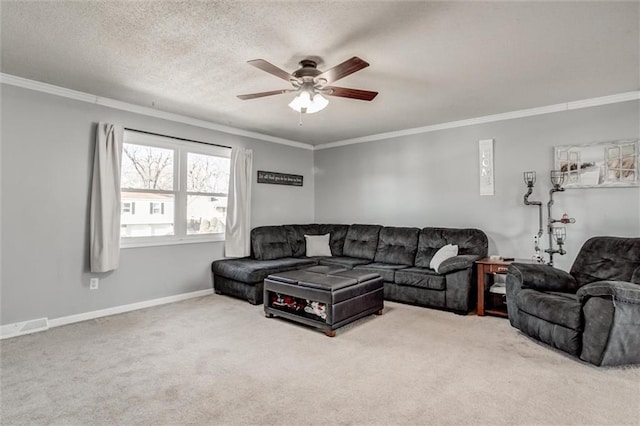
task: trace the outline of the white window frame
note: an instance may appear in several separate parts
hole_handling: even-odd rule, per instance
[[[186,174],[188,153],[193,153],[216,156],[230,159],[231,149],[202,143],[184,141],[168,137],[125,130],[123,140],[124,144],[135,144],[173,150],[174,154],[173,169],[173,190],[122,189],[127,192],[136,192],[147,193],[151,192],[174,195],[174,235],[162,236],[127,237],[120,236],[120,248],[131,248],[183,244],[202,243],[224,241],[225,237],[224,232],[219,233],[191,235],[187,235],[187,195],[198,194],[191,192],[187,192],[187,181]],[[221,193],[215,195],[224,196],[229,196]]]

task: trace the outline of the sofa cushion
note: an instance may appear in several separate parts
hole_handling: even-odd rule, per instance
[[[251,232],[251,239],[253,258],[260,260],[269,260],[283,258],[292,256],[292,252],[291,247],[287,238],[287,234],[285,228],[281,226],[265,226],[254,228]]]
[[[320,227],[320,234],[330,234],[330,245],[332,256],[343,256],[343,250],[345,239],[350,225],[334,224],[321,224]]]
[[[215,275],[219,275],[227,278],[246,283],[257,283],[261,282],[269,275],[274,273],[292,270],[316,265],[317,261],[313,259],[295,258],[284,258],[272,260],[257,260],[246,257],[237,259],[227,259],[216,261],[212,263],[212,271]]]
[[[306,255],[305,235],[319,235],[330,234],[330,245],[332,256],[342,256],[344,243],[347,232],[350,225],[318,224],[310,224],[308,225],[284,225],[287,234],[287,238],[291,247],[293,257],[302,257]]]
[[[476,255],[480,257],[486,257],[488,253],[488,240],[486,234],[480,230],[472,228],[448,228],[443,230],[444,236],[448,244],[458,245],[458,255]]]
[[[341,257],[334,256],[332,257],[325,257],[317,258],[318,263],[321,265],[334,265],[341,266],[348,269],[352,269],[358,265],[362,265],[371,263],[370,260],[340,256]]]
[[[433,270],[428,268],[413,267],[411,268],[403,269],[396,272],[395,277],[395,284],[436,290],[445,290],[446,286],[445,276],[437,273]]]
[[[295,257],[302,257],[306,256],[306,248],[305,235],[320,235],[322,234],[320,225],[316,224],[305,224],[301,225],[284,225],[283,227],[285,230],[287,239],[291,248],[292,256]]]
[[[443,230],[440,228],[425,228],[420,231],[416,256],[414,264],[419,267],[430,268],[430,263],[433,257],[439,249],[448,244],[443,234]]]
[[[403,265],[413,266],[417,249],[419,229],[415,228],[389,227],[383,227],[380,231],[374,261],[380,263]]]
[[[396,271],[409,267],[407,265],[403,265],[382,263],[375,263],[370,263],[365,265],[355,266],[354,269],[360,271],[379,274],[385,282],[394,282],[395,275]]]
[[[475,255],[479,257],[486,257],[488,250],[488,241],[485,233],[477,229],[467,228],[437,228],[429,227],[421,230],[419,235],[417,252],[415,262],[415,266],[429,268],[431,260],[439,248],[449,244],[458,245],[458,255]]]
[[[545,321],[574,330],[582,330],[582,324],[581,317],[582,309],[581,304],[576,294],[555,292],[543,292],[531,289],[523,289],[516,294],[516,305],[519,310]]]
[[[640,267],[640,238],[604,237],[593,237],[585,242],[575,260],[570,271],[571,275],[575,277],[579,287],[591,282],[600,281],[623,281],[632,282],[640,277],[634,276],[635,271]]]
[[[330,256],[332,255],[329,244],[330,234],[323,235],[305,235],[306,250],[305,257],[324,256]]]
[[[375,256],[378,243],[379,232],[383,226],[377,225],[363,225],[355,224],[350,226],[347,232],[344,245],[343,255],[349,257],[373,260]]]

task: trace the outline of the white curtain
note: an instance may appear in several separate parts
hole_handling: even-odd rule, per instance
[[[252,155],[252,150],[243,148],[233,148],[231,153],[230,164],[231,162],[225,236],[225,257],[244,257],[250,255],[250,234],[251,226],[250,222],[251,212]]]
[[[120,204],[121,200],[120,187],[120,177],[123,140],[123,127],[108,123],[100,122],[97,126],[91,198],[90,239],[90,264],[91,272],[105,272],[116,269],[119,263],[120,215]]]

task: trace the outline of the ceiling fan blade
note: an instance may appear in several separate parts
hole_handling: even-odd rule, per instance
[[[282,94],[294,91],[296,91],[292,89],[284,89],[280,90],[276,90],[272,91],[255,93],[251,94],[241,95],[237,95],[238,98],[242,100],[246,100],[275,95]]]
[[[357,89],[347,88],[332,86],[325,86],[324,89],[328,89],[328,91],[322,93],[330,96],[334,96],[369,101],[373,100],[377,96],[378,92],[369,91]]]
[[[327,83],[331,83],[347,76],[371,65],[358,57],[352,57],[352,58],[330,69],[323,72],[314,78],[316,82],[323,78]]]
[[[256,59],[254,60],[247,61],[250,65],[269,73],[286,81],[297,80],[294,76],[270,63],[262,59]]]

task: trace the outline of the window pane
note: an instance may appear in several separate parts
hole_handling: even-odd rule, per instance
[[[188,153],[187,166],[187,191],[192,192],[227,193],[228,191],[229,180],[230,160],[226,158],[208,155],[192,153]]]
[[[137,237],[174,235],[174,195],[151,193],[127,192],[123,191],[121,194],[123,207],[130,203],[131,207],[135,206],[135,214],[132,208],[129,212],[125,212],[122,208],[121,219],[121,237]]]
[[[227,197],[197,196],[189,194],[187,202],[187,234],[192,235],[199,234],[222,233],[225,231],[226,212],[227,204]]]
[[[124,143],[123,148],[122,161],[121,184],[121,188],[173,190],[173,168],[174,150],[168,149]]]
[[[613,147],[607,149],[608,157],[611,158],[616,158],[620,156],[620,151],[619,147]]]
[[[632,154],[636,153],[635,152],[635,145],[631,144],[632,145],[626,145],[622,146],[622,155],[624,156]]]

